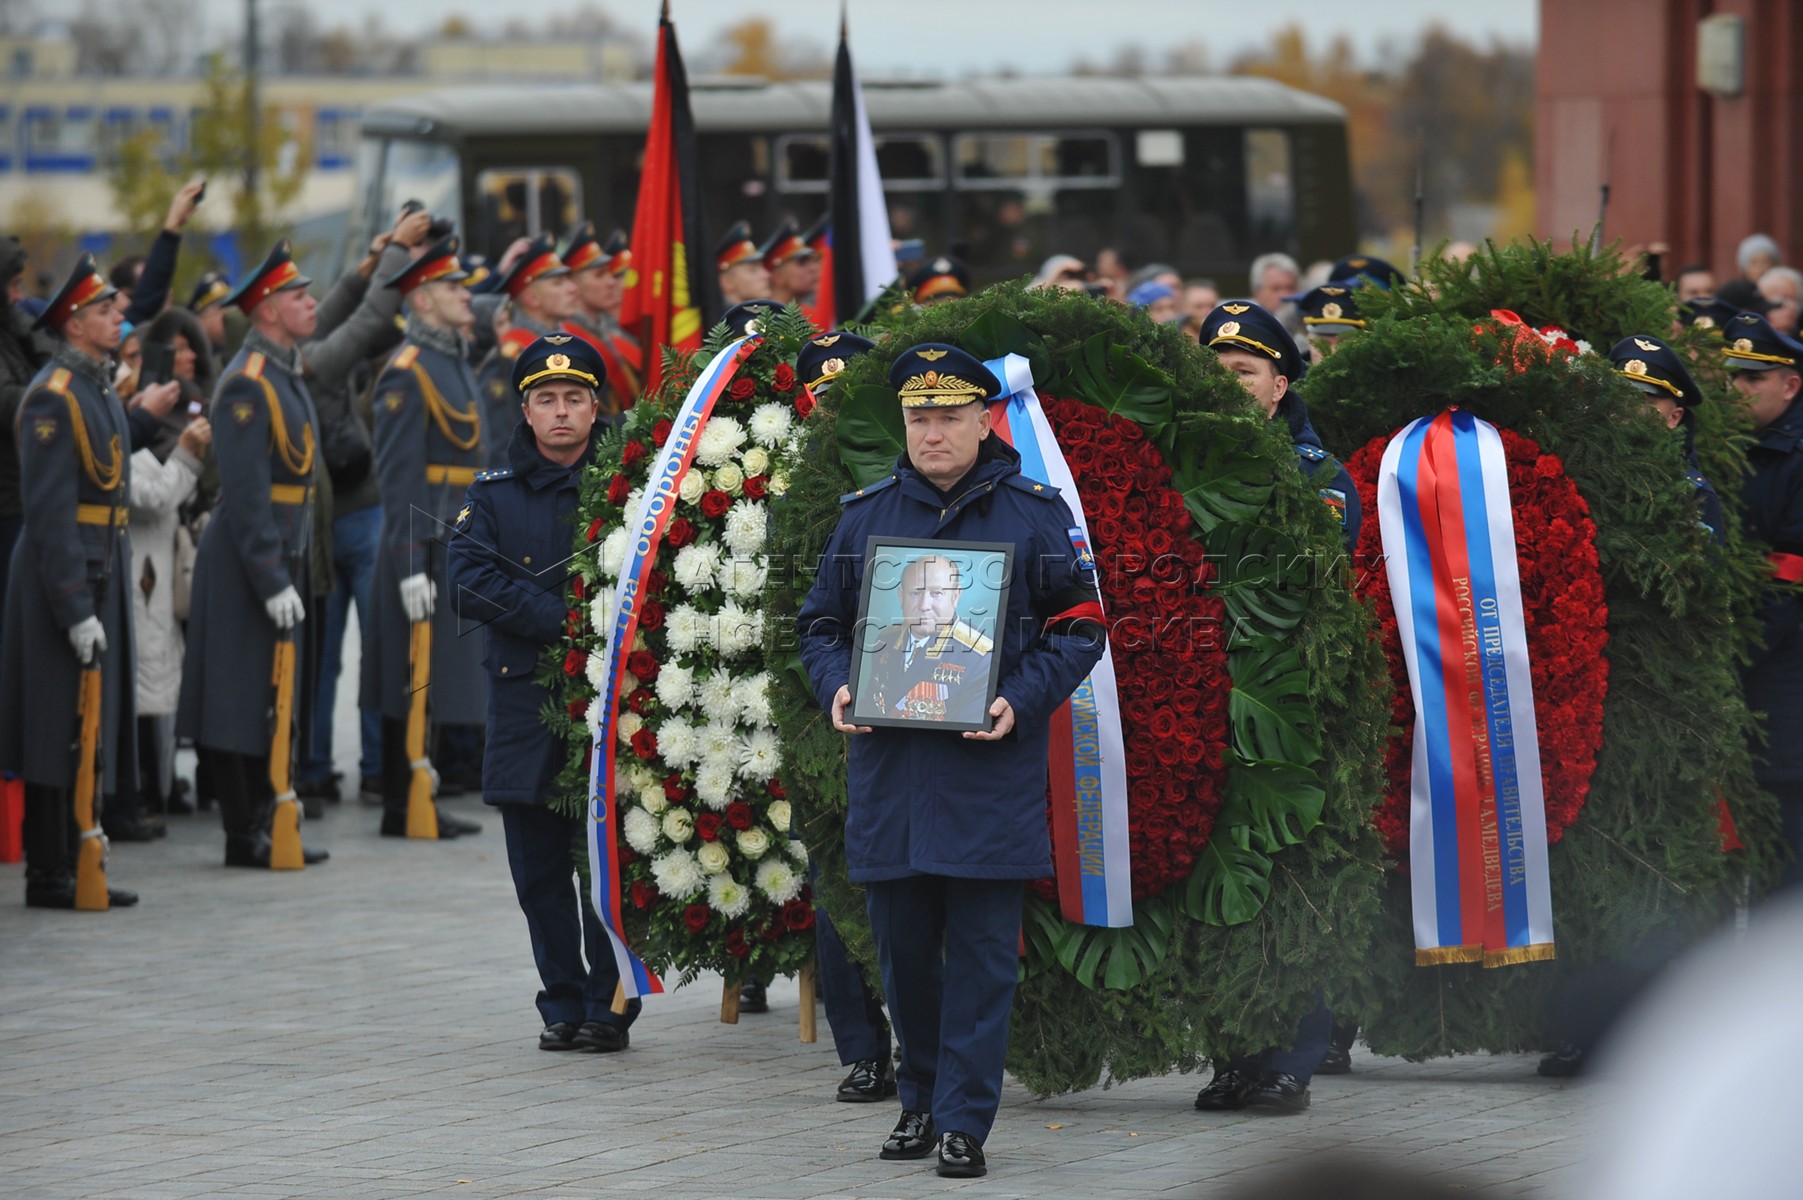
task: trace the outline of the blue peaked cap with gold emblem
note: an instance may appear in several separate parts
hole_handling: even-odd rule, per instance
[[[1340,336],[1365,328],[1366,324],[1359,312],[1353,281],[1344,281],[1316,287],[1299,298],[1297,305],[1309,334]]]
[[[1803,344],[1776,331],[1762,314],[1750,312],[1738,312],[1723,329],[1724,345],[1722,350],[1729,370],[1766,371],[1782,367],[1803,371]]]
[[[815,337],[806,343],[797,354],[795,365],[796,375],[809,390],[818,391],[831,384],[836,376],[843,371],[850,360],[873,349],[875,343],[869,339],[844,331],[836,331]]]
[[[1381,258],[1365,255],[1351,255],[1338,260],[1330,270],[1328,282],[1354,284],[1369,283],[1388,290],[1405,277],[1394,265]]]
[[[1688,421],[1691,411],[1705,398],[1679,356],[1664,340],[1649,334],[1634,334],[1618,342],[1608,355],[1616,373],[1638,389],[1652,396],[1672,400],[1685,408]]]
[[[785,306],[772,299],[753,299],[737,303],[724,314],[721,321],[728,329],[731,336],[736,339],[760,332],[758,323],[767,316],[780,311]]]
[[[1277,318],[1259,305],[1249,300],[1234,300],[1222,303],[1204,320],[1200,333],[1200,343],[1219,351],[1230,349],[1244,350],[1274,361],[1278,374],[1294,382],[1302,373],[1302,357],[1293,339]]]
[[[997,397],[1002,393],[1001,383],[983,363],[967,352],[947,344],[927,343],[910,348],[897,357],[890,369],[889,383],[898,393],[902,409],[955,407]]]
[[[1720,335],[1732,319],[1740,310],[1730,303],[1712,297],[1685,301],[1679,305],[1678,318],[1685,327],[1695,327]]]
[[[515,390],[523,399],[528,389],[543,383],[565,380],[579,383],[597,392],[603,388],[607,377],[605,363],[592,345],[582,338],[566,334],[549,334],[539,338],[524,350],[514,361],[512,381]]]

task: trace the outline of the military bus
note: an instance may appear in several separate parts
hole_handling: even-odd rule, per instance
[[[865,84],[865,95],[894,236],[963,257],[981,282],[1030,274],[1051,253],[1072,253],[1090,262],[1103,248],[1115,248],[1131,266],[1159,260],[1238,290],[1254,256],[1277,249],[1306,262],[1350,253],[1356,245],[1344,108],[1269,80],[1246,77],[1080,78]],[[472,249],[496,257],[516,236],[563,233],[581,219],[630,231],[651,100],[649,83],[603,85],[475,86],[376,103],[363,112],[349,247],[360,246],[410,198],[454,220]],[[830,84],[727,79],[698,82],[692,87],[705,225],[711,236],[746,218],[760,239],[785,216],[805,227],[827,207]]]

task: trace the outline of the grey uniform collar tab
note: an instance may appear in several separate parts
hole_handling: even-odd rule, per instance
[[[52,358],[55,363],[107,390],[113,386],[113,372],[108,363],[88,356],[66,342],[57,342]]]
[[[299,348],[283,348],[253,327],[245,336],[242,348],[261,354],[274,366],[295,377],[301,376],[303,371],[302,355]]]
[[[467,350],[465,341],[456,331],[431,324],[414,316],[409,316],[406,323],[405,336],[407,340],[424,348],[437,351],[459,360],[465,358]]]

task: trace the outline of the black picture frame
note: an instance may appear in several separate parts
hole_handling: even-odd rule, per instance
[[[956,733],[990,731],[994,722],[988,711],[996,696],[1001,666],[1000,652],[1016,546],[1003,542],[958,541],[873,535],[867,539],[851,676],[852,701],[847,718],[851,724],[876,728],[927,729]],[[947,611],[944,583],[949,575],[959,584]],[[912,592],[916,609],[911,620],[903,598]],[[930,558],[946,561],[915,570],[914,564]],[[926,635],[914,632],[928,619],[936,622]],[[939,611],[921,609],[930,593]],[[933,572],[920,589],[920,572]]]

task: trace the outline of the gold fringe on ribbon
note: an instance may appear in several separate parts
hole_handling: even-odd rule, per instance
[[[1416,965],[1419,967],[1481,962],[1484,958],[1484,951],[1481,945],[1458,946],[1423,948],[1416,948]]]
[[[1484,953],[1482,960],[1483,967],[1488,969],[1539,961],[1549,961],[1555,959],[1555,947],[1553,943],[1540,943],[1523,947],[1511,948],[1499,951],[1489,951]]]

